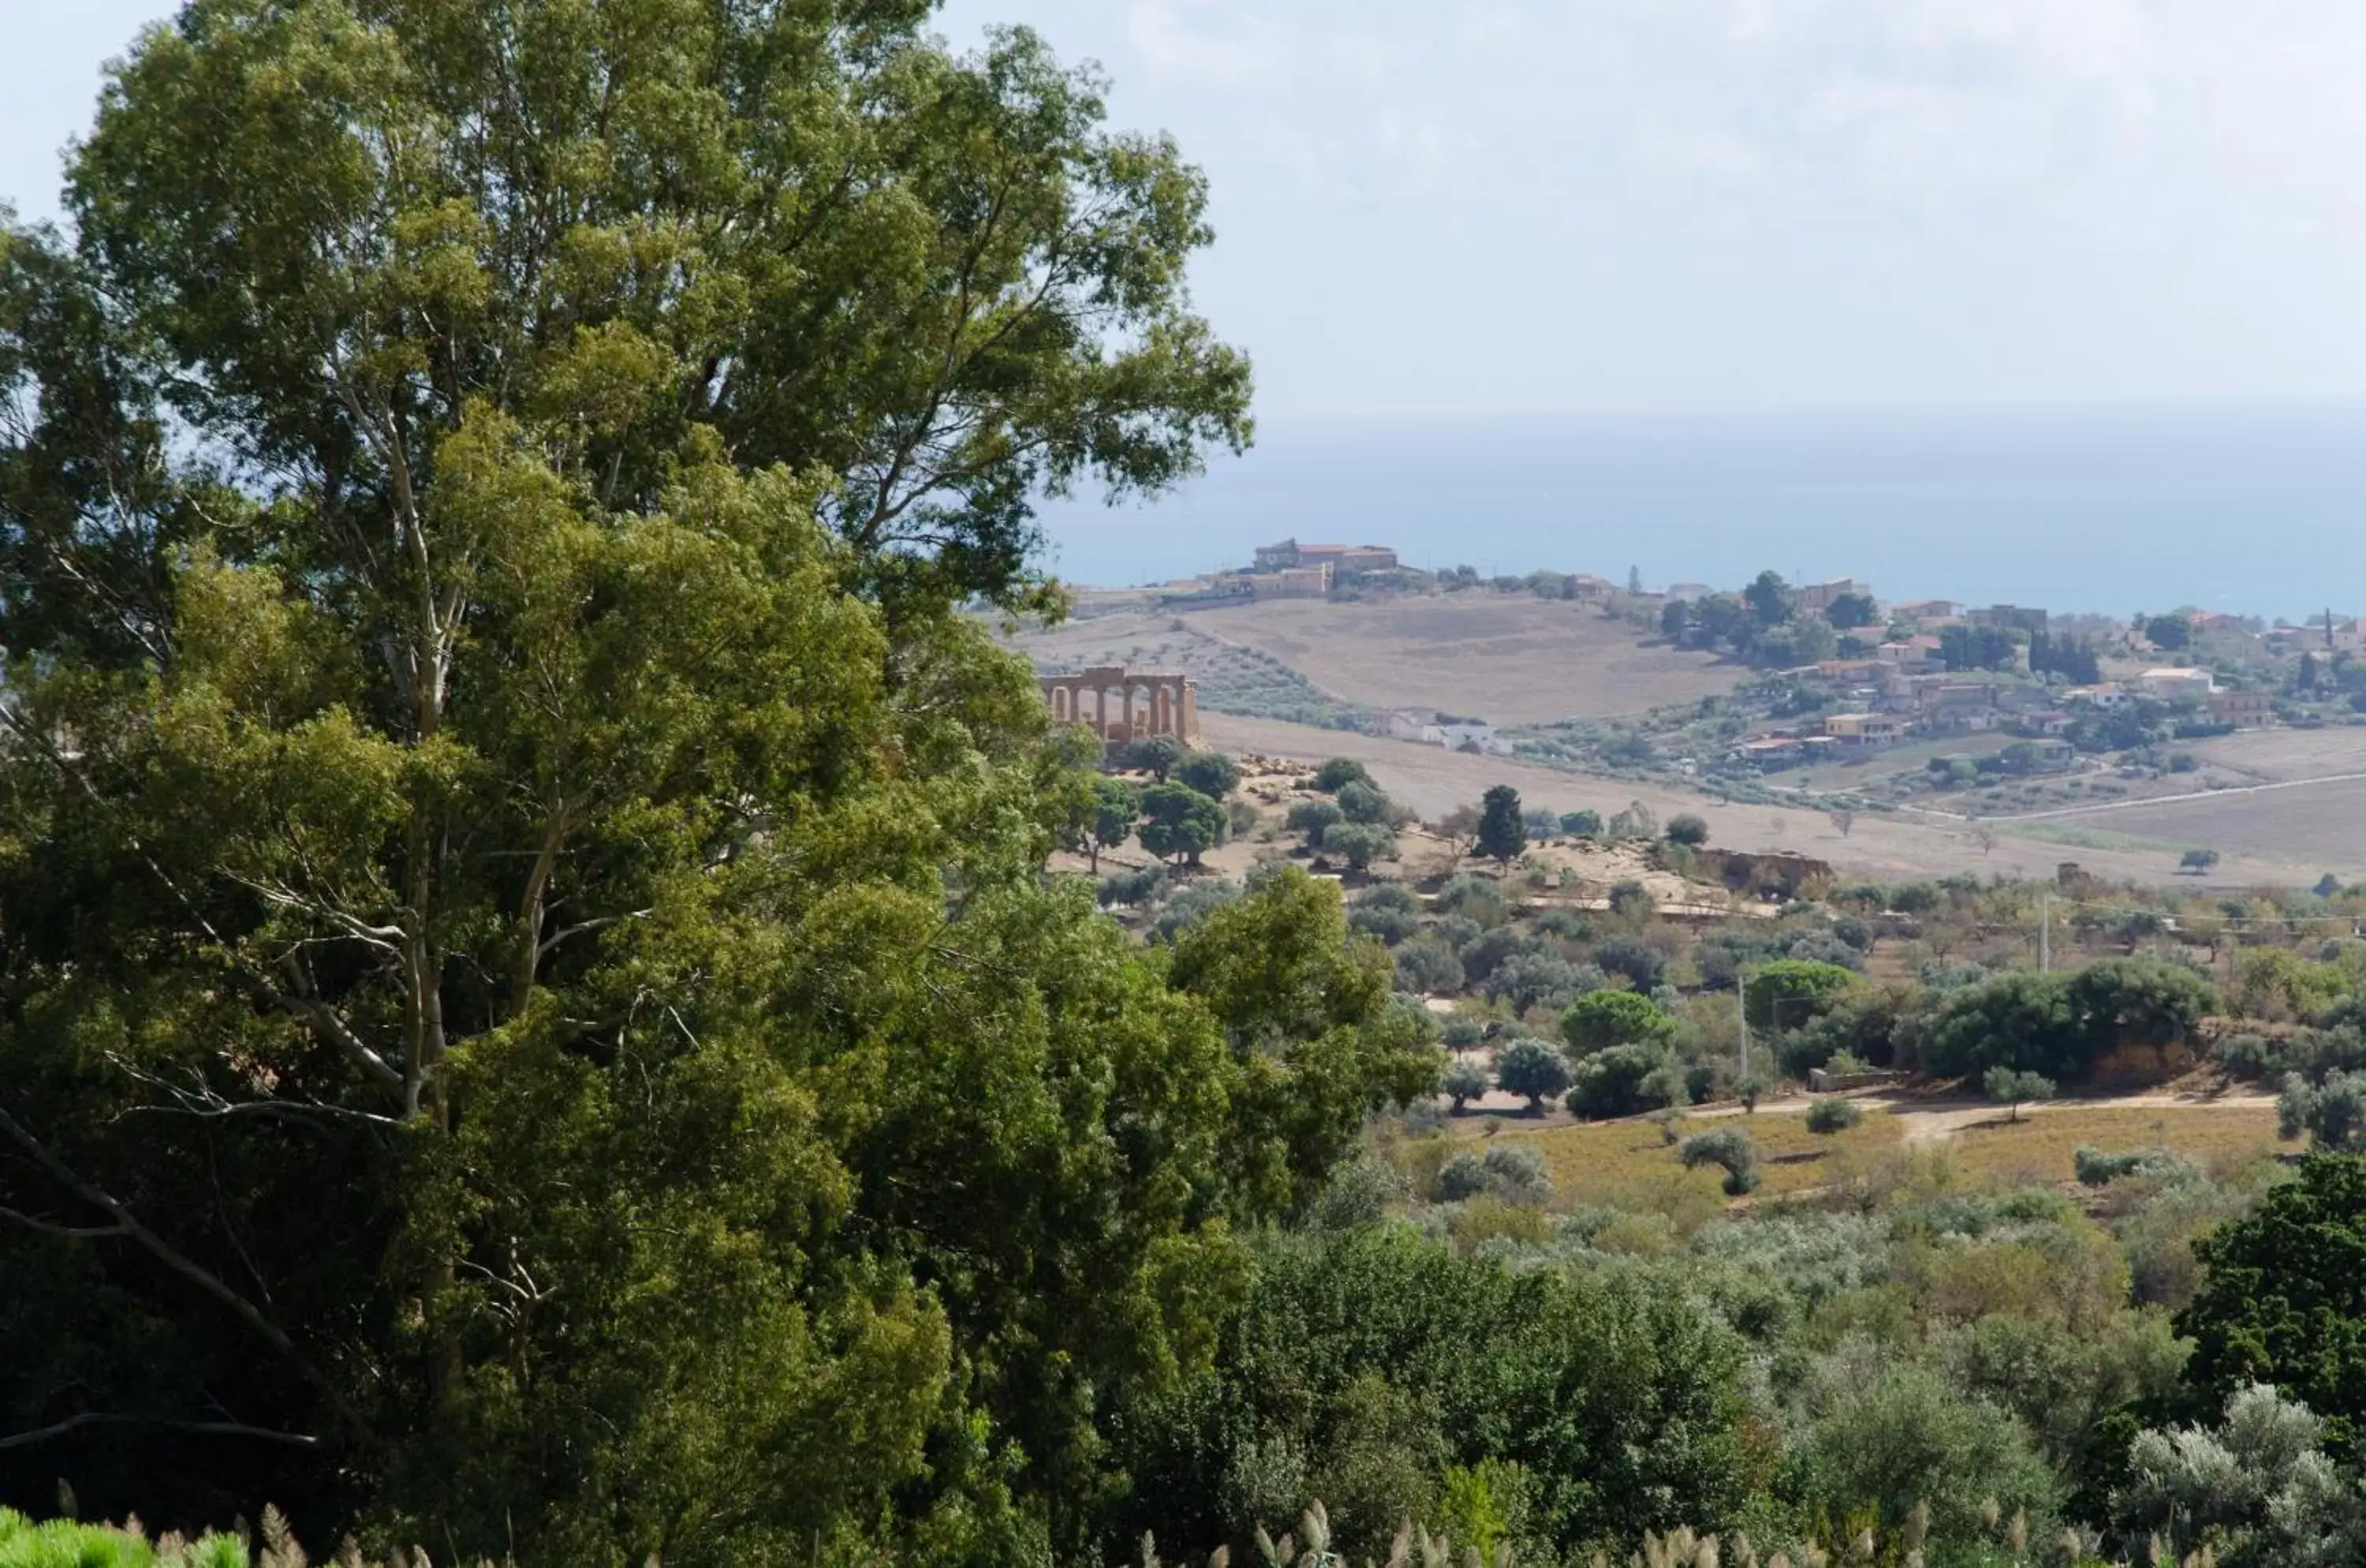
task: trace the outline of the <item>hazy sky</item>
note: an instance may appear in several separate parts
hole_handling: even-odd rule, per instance
[[[2366,17],[2358,0],[952,0],[941,25],[962,43],[996,20],[1035,26],[1068,58],[1097,58],[1113,77],[1116,120],[1172,130],[1212,177],[1219,244],[1196,275],[1199,299],[1226,334],[1254,351],[1267,413],[1397,410],[1633,410],[2366,393]],[[165,6],[152,0],[0,0],[0,191],[29,214],[51,209],[60,142],[86,121],[98,62]]]

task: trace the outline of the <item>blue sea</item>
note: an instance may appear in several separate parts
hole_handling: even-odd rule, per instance
[[[1632,567],[1654,588],[1675,581],[1734,586],[1769,567],[1797,581],[1853,575],[1887,598],[1997,602],[2124,616],[2180,606],[2293,619],[2366,609],[2366,401],[2133,407],[2001,407],[1973,410],[1676,416],[1266,418],[1247,457],[1211,458],[1209,474],[1152,505],[1057,502],[1043,514],[1060,576],[1072,582],[1107,586],[1164,581],[1247,562],[1254,547],[1280,538],[1391,545],[1414,566],[1471,565],[1489,576],[1549,568],[1624,580]]]

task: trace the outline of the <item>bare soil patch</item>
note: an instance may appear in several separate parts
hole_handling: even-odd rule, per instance
[[[1346,700],[1380,708],[1425,708],[1479,716],[1500,726],[1625,715],[1731,691],[1748,671],[1706,654],[1644,642],[1639,629],[1585,604],[1522,595],[1466,593],[1369,602],[1276,601],[1193,613],[1189,623],[1197,629],[1271,654]]]
[[[2177,856],[2150,849],[2090,849],[1996,834],[1992,848],[1983,849],[1976,824],[1907,814],[1857,813],[1851,834],[1843,837],[1827,814],[1797,807],[1727,804],[1675,785],[1599,778],[1357,733],[1203,713],[1201,725],[1208,743],[1232,752],[1296,757],[1312,762],[1335,755],[1362,760],[1387,792],[1432,821],[1458,806],[1476,803],[1488,786],[1505,783],[1519,790],[1525,805],[1567,813],[1587,808],[1612,813],[1639,798],[1663,822],[1679,811],[1698,814],[1709,823],[1712,844],[1753,852],[1792,852],[1826,861],[1845,875],[1876,879],[1923,877],[1961,871],[2013,877],[2051,877],[2059,861],[2075,860],[2098,877],[2153,883],[2196,880],[2177,878]],[[2312,882],[2325,867],[2297,860],[2230,852],[2208,880],[2209,886],[2236,887]],[[2366,833],[2353,837],[2366,850]]]

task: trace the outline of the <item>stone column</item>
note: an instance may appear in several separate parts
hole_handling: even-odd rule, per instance
[[[1124,686],[1122,695],[1122,713],[1125,734],[1130,740],[1134,735],[1134,716],[1135,683],[1129,678]]]

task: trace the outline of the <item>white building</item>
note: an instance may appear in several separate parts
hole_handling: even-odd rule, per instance
[[[2165,702],[2204,702],[2214,690],[2214,682],[2209,671],[2183,667],[2166,666],[2146,670],[2135,678],[2135,683],[2146,694]]]

